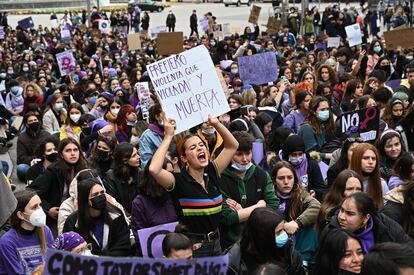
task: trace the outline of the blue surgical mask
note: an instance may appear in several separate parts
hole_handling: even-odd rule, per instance
[[[203,135],[207,136],[211,136],[215,134],[216,130],[217,129],[213,128],[210,130],[201,129],[203,134]]]
[[[380,53],[382,49],[381,48],[380,46],[375,46],[373,49],[374,52],[376,53]]]
[[[245,172],[253,165],[252,162],[247,163],[249,164],[243,165],[236,162],[232,161],[231,167],[240,172]]]
[[[97,98],[96,96],[94,96],[90,97],[90,99],[88,101],[89,104],[91,105],[95,105]]]
[[[55,107],[56,111],[60,111],[64,108],[64,104],[62,103],[55,103]]]
[[[275,242],[277,247],[280,248],[284,247],[288,241],[288,233],[287,235],[286,231],[282,231],[284,232],[279,235],[275,236]]]
[[[322,122],[326,122],[329,119],[330,115],[330,111],[328,110],[324,110],[326,111],[322,111],[318,112],[317,116],[318,120]]]
[[[294,166],[296,166],[300,165],[303,161],[304,160],[304,156],[303,155],[299,157],[290,157],[289,155],[289,162]]]
[[[11,88],[10,91],[12,94],[16,95],[20,92],[22,92],[22,90],[24,89],[19,86],[15,86]]]

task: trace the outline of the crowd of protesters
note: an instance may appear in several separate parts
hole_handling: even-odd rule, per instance
[[[209,116],[207,121],[180,134],[175,135],[176,121],[166,115],[149,77],[146,66],[164,57],[157,54],[157,43],[145,34],[149,27],[149,17],[135,7],[107,16],[94,8],[90,19],[91,27],[85,28],[86,16],[66,13],[58,25],[71,31],[71,40],[62,40],[60,29],[41,26],[31,29],[11,28],[3,15],[5,38],[0,41],[0,120],[2,137],[0,143],[4,150],[17,150],[16,170],[18,178],[27,187],[14,193],[6,176],[10,168],[4,163],[0,183],[0,274],[33,274],[43,269],[47,248],[53,248],[89,256],[143,256],[137,230],[178,221],[176,232],[167,234],[162,246],[165,258],[184,259],[229,254],[228,274],[414,274],[414,48],[389,49],[370,16],[377,16],[377,11],[363,9],[340,10],[335,4],[320,14],[316,8],[307,11],[302,22],[294,7],[277,35],[268,35],[257,26],[246,27],[242,33],[219,38],[212,30],[216,18],[210,13],[205,15],[209,23],[204,34],[198,33],[196,10],[189,18],[191,37],[184,37],[183,49],[188,50],[199,45],[206,47],[223,78],[230,111],[219,117]],[[258,85],[244,81],[239,74],[238,57],[256,55],[265,52],[275,53],[279,74],[274,82]],[[375,140],[364,140],[357,132],[344,137],[338,119],[344,113],[374,106],[380,114]],[[396,7],[396,14],[390,15],[389,8],[382,1],[377,10],[386,28],[399,27],[388,23],[399,21],[398,16],[408,25],[411,20],[405,13],[405,4]],[[74,72],[65,76],[61,75],[55,54],[71,49],[77,61]],[[363,32],[363,44],[349,47],[344,27],[358,22]],[[148,113],[135,86],[139,82],[148,82],[151,94]],[[125,33],[141,31],[142,49],[130,51]],[[98,31],[98,19],[109,18],[112,29],[109,33]],[[341,36],[340,47],[327,47],[328,37]],[[252,160],[257,143],[262,145],[262,160]],[[167,26],[173,31],[172,17],[170,12]],[[17,148],[11,147],[11,139],[17,139]],[[394,88],[389,84],[391,80],[400,80]],[[303,21],[304,35],[299,31]]]

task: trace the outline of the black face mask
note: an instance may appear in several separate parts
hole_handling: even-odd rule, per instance
[[[386,75],[386,76],[390,76],[391,72],[391,69],[389,65],[385,65],[387,66],[380,66],[380,69],[384,71]]]
[[[28,129],[32,132],[37,132],[40,128],[40,123],[38,122],[34,122],[32,123],[27,125]]]
[[[403,116],[398,116],[392,115],[392,120],[396,123],[400,121],[402,117]]]
[[[57,157],[58,157],[58,153],[54,152],[56,153],[52,153],[48,155],[45,155],[45,159],[49,161],[49,162],[53,162],[56,161]]]
[[[91,199],[91,206],[92,208],[97,210],[101,210],[105,209],[106,205],[106,199],[105,194],[103,194],[98,196],[97,196]]]
[[[108,151],[104,151],[99,149],[96,149],[96,153],[98,160],[107,160],[109,157],[109,153]]]
[[[363,177],[367,177],[371,176],[375,174],[375,170],[371,172],[367,172],[363,171],[362,172]]]

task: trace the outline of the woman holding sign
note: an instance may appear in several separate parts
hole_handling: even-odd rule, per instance
[[[185,164],[186,169],[180,173],[172,173],[162,168],[164,159],[174,135],[176,123],[172,119],[164,120],[164,139],[155,154],[149,168],[150,172],[157,182],[170,192],[175,207],[180,221],[182,224],[186,225],[190,232],[189,235],[194,243],[194,257],[201,257],[219,255],[221,251],[220,246],[220,238],[218,228],[222,204],[222,197],[219,186],[220,179],[220,175],[229,164],[238,147],[238,142],[226,128],[215,117],[209,116],[208,121],[223,138],[224,148],[214,161],[209,162],[209,152],[200,138],[196,136],[189,135],[183,138],[179,143],[179,150],[181,161]]]

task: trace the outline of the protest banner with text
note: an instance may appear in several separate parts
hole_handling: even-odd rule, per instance
[[[238,58],[239,71],[241,79],[245,82],[252,84],[257,84],[257,85],[275,81],[277,79],[278,75],[276,56],[273,52],[267,52],[265,53],[257,54],[250,56],[244,56]]]
[[[229,107],[209,53],[203,44],[190,50],[184,52],[178,55],[174,55],[151,64],[147,66],[147,70],[162,106],[165,113],[168,118],[172,118],[176,120],[176,134],[191,128],[199,124],[208,120],[208,115],[219,116],[229,111]]]
[[[81,255],[53,249],[48,249],[45,264],[45,270],[43,274],[48,275],[59,275],[63,274],[78,275],[127,275],[131,274],[148,275],[155,275],[186,274],[190,275],[194,274],[213,275],[226,275],[228,264],[228,256],[209,257],[186,260],[174,260],[162,258],[157,259],[147,258],[131,258],[83,256]]]
[[[364,141],[373,141],[377,139],[379,130],[380,114],[379,107],[373,106],[364,109],[348,112],[343,114],[338,118],[340,123],[342,137],[344,138],[355,135],[359,135]]]

